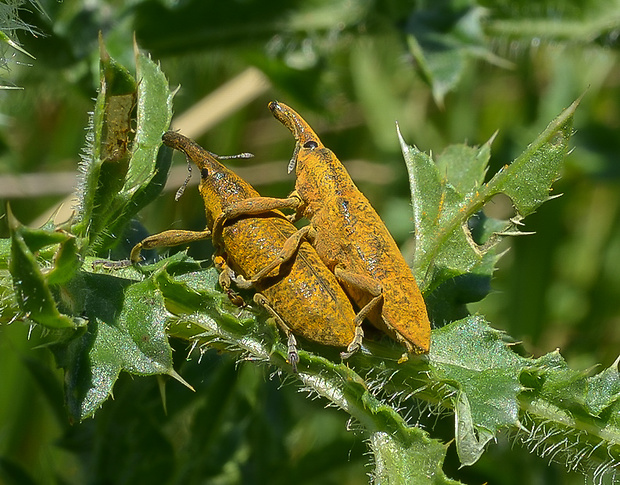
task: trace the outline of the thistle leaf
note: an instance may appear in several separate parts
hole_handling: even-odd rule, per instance
[[[517,224],[549,198],[552,183],[556,180],[567,151],[572,129],[573,114],[578,104],[578,99],[554,120],[530,145],[521,155],[499,172],[486,184],[484,180],[490,155],[490,141],[481,147],[456,146],[447,150],[435,160],[415,147],[407,145],[399,132],[399,137],[410,180],[416,238],[416,250],[413,270],[434,316],[435,321],[449,320],[467,315],[463,304],[482,298],[489,291],[489,282],[498,257],[494,248],[504,235],[518,233]],[[517,216],[507,221],[494,220],[484,215],[480,209],[500,192],[510,197],[517,212]]]
[[[160,193],[164,186],[171,163],[171,151],[166,148],[159,151],[162,145],[161,136],[169,127],[172,114],[172,94],[168,88],[167,80],[157,65],[147,56],[136,50],[137,83],[127,70],[110,57],[101,43],[101,86],[94,113],[81,168],[83,173],[80,194],[79,222],[73,230],[78,234],[87,237],[88,244],[95,252],[102,253],[116,244],[128,223],[143,207]],[[135,135],[133,130],[134,119],[136,124]]]
[[[135,375],[149,375],[166,374],[180,379],[172,365],[172,352],[165,330],[169,315],[164,306],[164,299],[151,278],[138,282],[99,274],[85,273],[82,281],[86,297],[84,314],[88,321],[86,333],[66,344],[59,344],[51,346],[59,365],[66,372],[66,396],[69,412],[73,419],[82,420],[92,415],[112,393],[112,388],[122,370]]]

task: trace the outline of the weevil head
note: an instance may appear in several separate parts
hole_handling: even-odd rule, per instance
[[[168,146],[184,153],[188,159],[197,167],[201,175],[200,187],[202,192],[202,187],[211,183],[214,178],[225,178],[230,171],[217,160],[216,155],[203,148],[194,141],[177,132],[167,131],[162,137],[163,143]]]
[[[224,208],[246,198],[259,196],[257,192],[246,182],[233,172],[219,162],[216,155],[203,148],[192,140],[178,133],[169,131],[165,133],[162,138],[164,144],[182,152],[196,165],[200,172],[201,178],[199,189],[205,206],[209,225],[215,219]]]
[[[302,146],[309,142],[314,142],[318,148],[323,146],[318,136],[306,121],[294,110],[283,103],[271,101],[268,106],[274,117],[288,128],[291,132],[300,146]]]
[[[274,117],[289,129],[293,135],[296,141],[296,145],[294,153],[288,168],[288,173],[292,172],[295,167],[298,152],[303,149],[308,149],[324,148],[323,144],[318,136],[306,121],[294,110],[283,103],[271,101],[268,106]]]

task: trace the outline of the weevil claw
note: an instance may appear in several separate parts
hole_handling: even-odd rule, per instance
[[[297,373],[297,364],[299,361],[299,355],[296,347],[297,343],[295,338],[293,334],[289,332],[288,339],[288,359],[287,359],[291,366],[294,373]]]
[[[293,352],[289,352],[288,358],[288,362],[289,362],[292,368],[293,373],[297,373],[298,372],[297,368],[297,364],[299,361],[299,356],[297,352]]]
[[[355,335],[353,340],[349,344],[346,351],[341,352],[340,355],[342,359],[347,359],[360,349],[363,339],[364,334],[361,325],[355,326]]]

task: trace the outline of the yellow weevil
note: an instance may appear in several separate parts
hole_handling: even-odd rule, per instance
[[[256,292],[254,300],[265,307],[288,337],[288,359],[295,371],[298,358],[294,334],[322,344],[349,349],[357,348],[361,337],[356,334],[355,315],[351,303],[334,277],[308,242],[301,241],[299,232],[280,211],[269,211],[257,216],[244,216],[228,219],[220,228],[219,237],[213,241],[218,255],[213,259],[220,270],[220,284],[230,294],[231,279],[248,288],[250,280]],[[214,222],[227,208],[247,199],[260,197],[255,188],[218,162],[216,155],[204,149],[187,137],[175,132],[166,132],[163,136],[164,145],[182,151],[199,168],[201,175],[199,190],[205,205],[207,228],[203,231],[165,231],[147,238],[133,248],[131,256],[132,261],[136,262],[142,249],[183,244],[211,237]],[[276,259],[282,263],[278,268],[264,269]]]

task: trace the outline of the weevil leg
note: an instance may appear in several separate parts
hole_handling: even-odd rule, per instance
[[[361,329],[362,321],[367,317],[369,313],[382,304],[383,299],[382,286],[379,282],[365,275],[362,275],[348,271],[339,266],[336,266],[334,273],[339,281],[345,286],[349,286],[368,293],[373,297],[357,314],[355,318],[356,330],[355,338],[348,347],[346,352],[341,353],[342,358],[347,358],[358,349],[361,344],[361,339],[358,344],[357,335],[358,337],[357,328]],[[402,363],[408,360],[408,353],[415,353],[412,345],[395,329],[390,327],[396,338],[408,350],[399,358],[398,363]]]
[[[284,243],[283,247],[273,261],[260,270],[250,279],[246,279],[240,275],[235,275],[232,279],[239,288],[248,289],[253,288],[258,282],[269,274],[272,270],[285,263],[294,257],[304,239],[312,239],[315,231],[312,227],[308,225],[300,229],[288,238]]]
[[[364,334],[363,330],[361,326],[356,324],[354,337],[347,347],[346,351],[340,353],[342,359],[347,359],[357,351],[361,346],[363,339]]]
[[[299,355],[297,351],[297,346],[296,348],[297,343],[294,334],[289,332],[288,337],[287,345],[288,355],[288,361],[291,365],[293,372],[297,374],[297,364],[299,361]]]
[[[334,273],[337,279],[344,287],[351,287],[369,294],[372,298],[356,315],[354,320],[355,328],[355,335],[353,340],[348,346],[346,351],[341,353],[341,358],[347,358],[360,348],[363,337],[362,323],[369,313],[381,305],[383,301],[382,285],[370,277],[349,271],[339,266],[335,266]]]
[[[130,259],[133,263],[137,263],[140,259],[140,254],[143,249],[151,249],[161,247],[170,247],[203,240],[211,236],[211,231],[208,230],[200,231],[170,230],[149,236],[133,247],[131,251]]]
[[[297,211],[293,213],[285,216],[288,221],[294,224],[295,223],[302,218],[302,213],[301,215],[300,211]]]
[[[221,246],[222,242],[222,234],[223,228],[226,222],[232,219],[248,216],[263,214],[272,210],[289,209],[296,210],[303,204],[300,197],[293,193],[287,199],[263,197],[255,197],[242,200],[227,207],[220,213],[214,222],[212,232],[214,245]]]
[[[296,345],[297,343],[292,331],[285,322],[271,306],[266,297],[260,293],[256,293],[254,296],[254,301],[266,309],[269,314],[276,320],[276,322],[284,332],[287,337],[287,345],[288,349],[287,361],[291,366],[294,373],[297,373],[297,364],[299,361],[299,356]]]
[[[245,302],[239,294],[232,290],[231,285],[233,281],[236,281],[236,277],[234,271],[229,267],[224,258],[220,255],[213,255],[213,261],[215,266],[219,272],[218,281],[222,289],[227,293],[228,297],[232,303],[240,307],[245,306]]]
[[[290,260],[296,253],[301,243],[312,229],[311,226],[304,226],[288,238],[285,242],[282,249],[273,261],[263,268],[247,282],[253,285],[269,274],[272,270]]]

